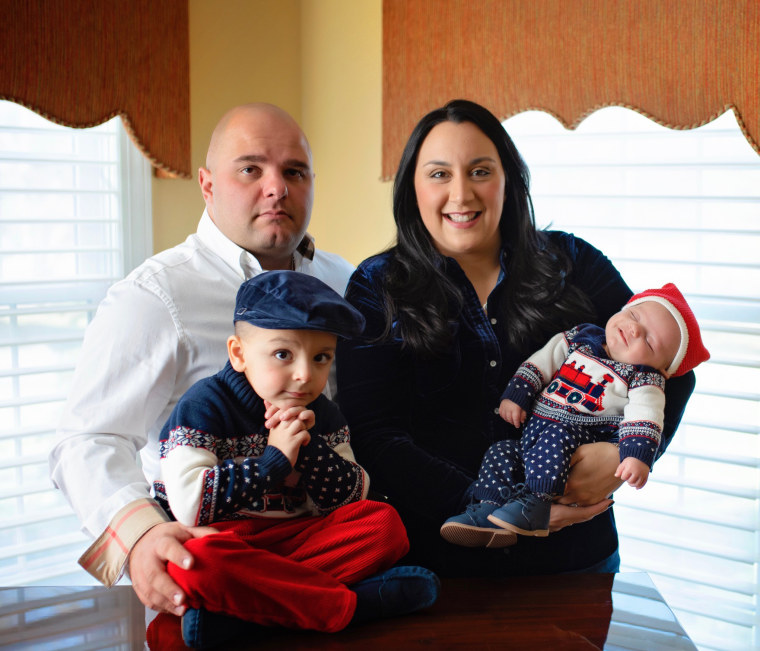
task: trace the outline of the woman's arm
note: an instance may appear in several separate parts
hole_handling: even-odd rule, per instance
[[[569,505],[573,504],[588,505],[596,505],[607,498],[624,483],[614,475],[620,461],[619,449],[616,445],[606,442],[600,442],[581,445],[571,457],[571,468],[566,485],[564,494],[556,501],[560,504]]]

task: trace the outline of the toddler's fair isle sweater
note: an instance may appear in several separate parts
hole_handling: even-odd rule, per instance
[[[368,475],[355,461],[349,442],[348,426],[337,406],[322,394],[307,407],[315,412],[315,425],[310,431],[311,441],[301,449],[294,469],[279,448],[267,445],[269,431],[264,425],[265,403],[252,389],[244,374],[235,371],[228,362],[222,371],[195,384],[179,401],[160,435],[161,479],[153,484],[157,500],[181,523],[191,526],[247,517],[291,518],[307,514],[315,515],[329,512],[345,504],[365,498],[369,487]]]

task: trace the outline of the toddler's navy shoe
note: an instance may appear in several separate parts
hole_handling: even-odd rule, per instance
[[[489,502],[478,502],[468,505],[464,513],[449,518],[442,526],[440,532],[441,536],[450,543],[467,547],[501,548],[513,545],[517,542],[517,535],[489,521],[488,516],[498,508],[497,504]]]
[[[399,566],[370,577],[348,587],[357,594],[356,610],[350,624],[359,624],[375,619],[391,617],[407,614],[433,605],[437,599],[440,591],[440,580],[431,570],[417,566]]]
[[[541,499],[538,495],[524,492],[515,496],[506,504],[494,510],[491,514],[487,516],[489,521],[505,529],[522,535],[544,537],[549,535],[549,521],[551,505],[551,501]]]

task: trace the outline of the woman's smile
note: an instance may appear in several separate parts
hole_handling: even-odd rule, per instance
[[[469,212],[458,212],[444,213],[444,217],[456,225],[465,225],[471,223],[483,214],[479,211],[471,211]]]

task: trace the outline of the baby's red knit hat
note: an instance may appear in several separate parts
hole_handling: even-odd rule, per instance
[[[679,376],[684,374],[710,358],[710,354],[702,342],[700,329],[695,316],[683,295],[673,283],[668,283],[659,289],[649,289],[634,295],[625,306],[629,307],[647,301],[654,301],[666,307],[678,324],[681,334],[681,341],[675,357],[667,370],[669,376]]]

